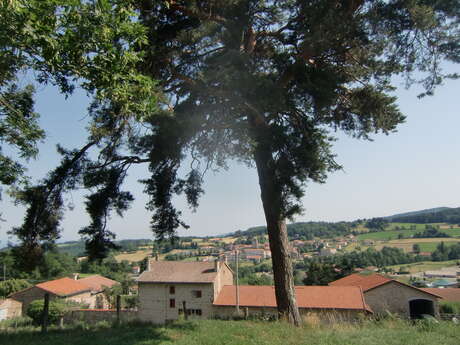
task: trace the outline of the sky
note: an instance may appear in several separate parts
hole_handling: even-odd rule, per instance
[[[343,170],[330,174],[325,184],[309,184],[302,202],[306,212],[295,221],[348,221],[360,218],[369,218],[441,206],[460,207],[460,180],[458,176],[460,169],[460,80],[448,81],[437,89],[434,97],[416,98],[421,89],[404,90],[401,84],[396,93],[400,109],[407,116],[406,122],[398,127],[397,133],[373,136],[373,142],[351,138],[339,132],[335,133],[338,140],[333,144],[337,162],[343,166]],[[260,191],[255,169],[232,162],[227,171],[206,174],[204,186],[205,193],[195,214],[187,209],[183,199],[177,199],[177,206],[183,210],[183,217],[191,229],[179,231],[179,235],[195,236],[218,235],[265,224],[260,198]],[[36,111],[41,114],[41,126],[46,130],[47,140],[39,145],[40,152],[38,158],[29,163],[28,175],[37,180],[42,177],[60,161],[54,146],[59,143],[68,149],[84,145],[86,137],[85,130],[87,119],[85,115],[89,100],[80,90],[66,100],[53,86],[40,86],[37,91]],[[113,215],[108,227],[117,235],[117,239],[140,238],[154,238],[149,226],[151,214],[145,208],[146,198],[142,193],[143,186],[136,181],[147,176],[147,169],[138,167],[130,173],[125,189],[131,191],[137,199],[123,218]],[[62,225],[61,241],[79,240],[78,230],[89,223],[83,204],[85,191],[76,191],[67,196],[67,201],[74,205],[73,211],[67,210]],[[0,212],[6,221],[0,224],[0,247],[6,244],[8,230],[21,224],[26,209],[16,205],[4,194],[0,204]]]

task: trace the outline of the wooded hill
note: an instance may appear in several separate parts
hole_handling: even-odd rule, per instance
[[[460,208],[439,208],[435,209],[431,209],[417,212],[396,215],[385,218],[391,222],[410,223],[417,223],[424,224],[433,223],[437,223],[460,224]]]

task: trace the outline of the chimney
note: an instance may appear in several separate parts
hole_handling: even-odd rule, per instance
[[[220,261],[218,257],[214,262],[214,267],[216,272],[219,272],[220,266]]]
[[[73,275],[73,279],[76,280],[78,280],[79,273],[74,273]]]
[[[147,258],[147,271],[151,271],[151,260],[149,255]]]

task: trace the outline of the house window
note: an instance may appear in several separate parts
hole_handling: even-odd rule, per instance
[[[197,298],[201,298],[202,296],[202,291],[200,290],[196,290],[192,291],[192,293],[193,297]]]
[[[202,310],[200,309],[187,309],[187,315],[192,315],[201,316],[202,314]]]
[[[175,294],[175,286],[170,286],[169,289],[169,293],[171,294]]]
[[[171,299],[169,300],[170,308],[175,308],[175,299]]]

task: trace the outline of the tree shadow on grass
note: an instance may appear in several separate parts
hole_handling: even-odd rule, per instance
[[[174,342],[175,339],[171,338],[168,331],[178,332],[180,336],[184,336],[196,329],[195,325],[189,322],[171,323],[166,326],[156,326],[148,324],[126,324],[104,328],[96,329],[92,328],[88,329],[51,329],[45,334],[41,333],[38,329],[33,329],[17,330],[9,332],[0,332],[1,344],[10,345],[100,345],[159,345],[168,342]]]

